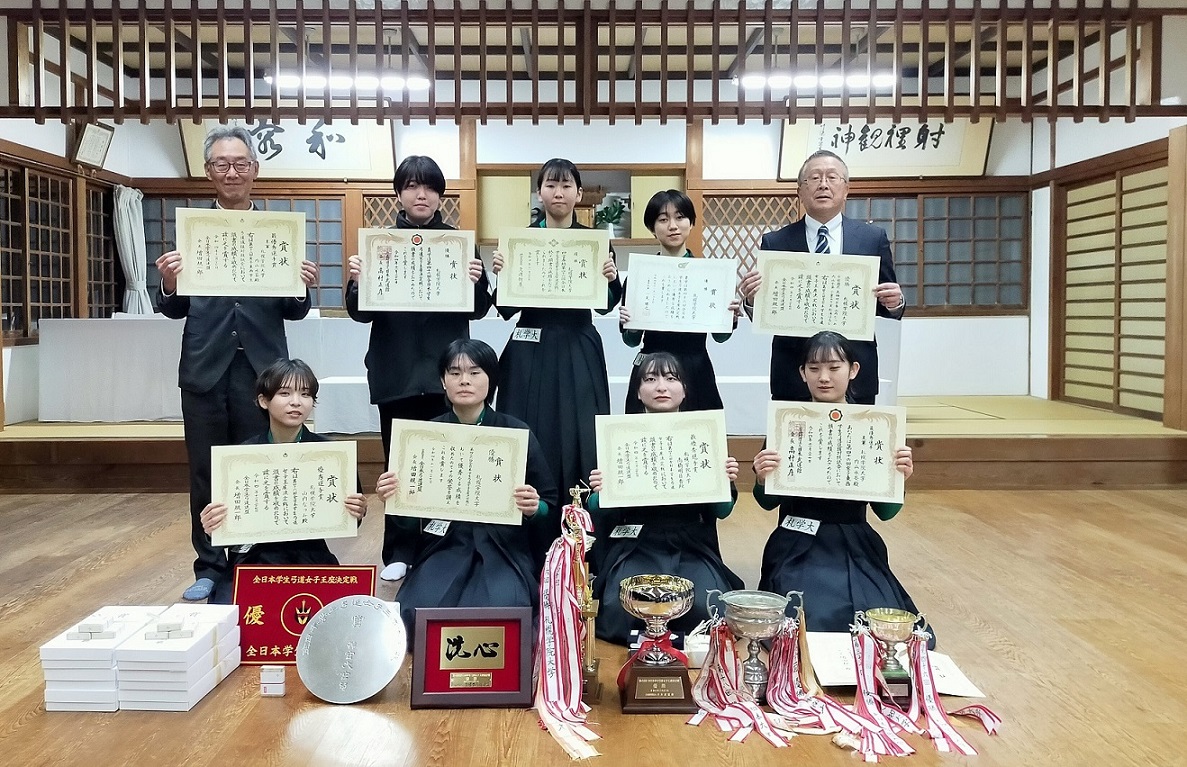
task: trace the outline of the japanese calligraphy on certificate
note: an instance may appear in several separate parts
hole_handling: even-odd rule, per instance
[[[359,249],[363,264],[359,287],[359,309],[370,311],[472,312],[474,308],[474,286],[469,277],[469,261],[474,258],[474,233],[469,231],[394,229],[359,229]]]
[[[603,486],[599,496],[600,505],[608,508],[628,506],[669,505],[728,501],[732,497],[725,467],[728,452],[724,410],[680,413],[624,415],[598,415],[595,419],[598,467],[603,471]]]
[[[505,264],[498,277],[498,302],[500,306],[550,308],[605,308],[607,301],[607,282],[602,273],[602,266],[609,253],[609,234],[605,230],[532,228],[506,230],[501,237],[499,247]]]
[[[680,258],[632,253],[629,258],[629,288],[626,301],[632,318],[624,327],[631,329],[684,332],[729,333],[733,328],[733,315],[729,310],[729,304],[735,293],[737,261],[733,259]]]
[[[212,499],[228,506],[226,520],[211,534],[213,546],[223,546],[321,538],[356,537],[358,522],[346,512],[345,498],[356,491],[356,443],[352,441],[219,446],[212,447]]]
[[[305,213],[269,211],[178,208],[176,212],[177,248],[183,256],[183,269],[178,275],[177,291],[179,295],[209,296],[304,297],[307,291],[299,273],[305,257]]]
[[[758,251],[757,258],[762,285],[755,297],[753,324],[757,331],[782,336],[809,337],[822,330],[833,330],[852,340],[873,340],[876,302],[873,290],[877,284],[880,261],[877,257],[765,251]]]
[[[392,441],[388,469],[396,473],[399,481],[398,492],[386,501],[385,514],[445,520],[518,525],[522,523],[522,515],[514,503],[514,488],[525,483],[529,431],[517,429],[395,419],[392,423]]]
[[[768,494],[777,495],[903,503],[904,476],[895,469],[895,450],[906,444],[905,408],[839,404],[772,401],[768,407],[767,445],[780,453],[780,465],[765,482]]]

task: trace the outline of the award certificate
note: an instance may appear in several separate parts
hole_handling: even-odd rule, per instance
[[[297,212],[179,208],[176,212],[177,249],[183,256],[183,270],[178,274],[177,291],[178,295],[201,296],[304,297],[307,289],[301,278],[301,266],[305,258],[305,214]]]
[[[222,446],[212,446],[211,498],[228,506],[226,519],[212,534],[212,545],[221,546],[325,538],[357,537],[358,522],[346,511],[345,497],[356,492],[356,443],[352,441]]]
[[[779,467],[766,479],[765,488],[770,495],[810,497],[903,503],[904,476],[895,469],[895,451],[906,443],[906,413],[904,408],[841,404],[772,401],[768,406],[767,445],[778,451],[781,461]]]
[[[469,263],[474,257],[474,233],[469,231],[406,229],[359,229],[359,251],[363,263],[359,286],[359,309],[370,311],[472,312],[474,308],[474,286],[469,277]]]
[[[385,514],[453,521],[520,525],[523,518],[515,503],[514,488],[525,483],[529,431],[518,429],[396,419],[392,423],[391,452],[388,469],[396,473],[399,481],[398,492],[386,501]]]
[[[728,333],[733,329],[734,316],[729,310],[729,304],[735,293],[737,263],[735,259],[679,258],[631,253],[629,260],[629,289],[627,293],[627,305],[632,319],[624,327],[630,329],[683,332]]]
[[[605,308],[607,301],[607,282],[602,273],[602,266],[609,254],[609,233],[603,230],[579,229],[528,228],[506,230],[501,237],[499,247],[505,264],[498,277],[498,305],[509,307],[564,308]]]
[[[876,257],[766,251],[758,251],[757,256],[761,287],[755,297],[753,324],[756,331],[784,336],[809,337],[822,330],[836,331],[851,340],[873,340],[877,300],[873,292],[878,282],[880,259]]]
[[[608,508],[630,506],[656,506],[727,501],[732,497],[725,467],[728,451],[724,410],[677,413],[622,415],[598,415],[595,419],[598,465],[603,475],[603,485],[599,497],[600,506]]]

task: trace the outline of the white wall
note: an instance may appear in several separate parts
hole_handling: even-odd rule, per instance
[[[563,157],[571,160],[580,167],[584,163],[632,164],[637,163],[684,163],[686,159],[685,147],[686,127],[682,121],[670,121],[666,124],[650,120],[636,126],[633,122],[619,120],[612,127],[606,121],[592,122],[588,125],[569,119],[562,125],[551,123],[532,124],[528,121],[520,121],[510,126],[503,122],[493,122],[477,127],[477,160],[479,164],[520,163],[539,164],[550,158]]]
[[[1006,317],[914,318],[908,317],[902,323],[899,396],[948,395],[1025,395],[1029,393],[1029,349],[1028,328],[1030,321],[1026,316]]]
[[[36,419],[38,411],[38,346],[33,346],[3,347],[3,395],[5,407],[5,425]]]

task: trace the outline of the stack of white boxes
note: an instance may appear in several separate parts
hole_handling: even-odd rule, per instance
[[[114,660],[118,669],[118,704],[120,709],[143,710],[188,711],[240,664],[238,608],[232,605],[176,604],[117,647]]]
[[[111,712],[119,709],[118,675],[115,649],[132,637],[144,631],[145,627],[168,609],[163,606],[110,606],[102,608],[40,647],[40,657],[46,682],[45,705],[47,711],[90,711]]]

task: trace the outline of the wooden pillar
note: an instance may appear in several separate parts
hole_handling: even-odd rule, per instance
[[[1187,429],[1187,357],[1184,346],[1187,342],[1187,125],[1170,130],[1168,144],[1168,183],[1166,297],[1166,320],[1163,425],[1175,429]]]
[[[685,190],[698,214],[699,226],[694,227],[689,236],[687,246],[693,253],[703,256],[704,198],[703,169],[703,120],[697,119],[687,125],[686,134],[686,153]]]
[[[477,121],[472,117],[465,117],[459,124],[459,155],[460,177],[457,184],[460,212],[459,229],[478,232],[477,158],[476,134]]]

